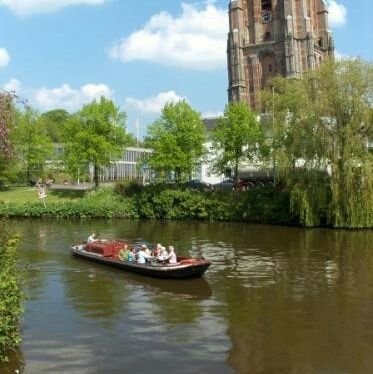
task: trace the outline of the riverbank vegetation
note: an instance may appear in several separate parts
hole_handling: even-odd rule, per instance
[[[17,249],[19,241],[19,237],[9,232],[4,223],[0,221],[0,362],[6,362],[11,351],[16,349],[19,345],[20,341],[19,320],[22,310],[21,306],[22,296],[20,285],[19,269],[17,267]]]
[[[28,202],[17,202],[18,189],[13,190],[13,198],[10,190],[7,195],[7,201],[1,200],[4,192],[0,192],[0,217],[25,217],[84,218],[98,218],[161,219],[218,221],[237,221],[293,225],[297,223],[296,217],[289,212],[289,197],[286,192],[272,186],[257,188],[247,191],[238,192],[232,191],[206,191],[189,189],[177,184],[159,184],[144,186],[134,183],[118,183],[113,187],[103,187],[89,191],[49,191],[46,200],[46,206],[38,200],[34,191]]]

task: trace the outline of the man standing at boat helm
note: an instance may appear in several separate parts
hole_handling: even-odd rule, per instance
[[[93,233],[88,237],[87,242],[87,243],[91,243],[97,240],[96,234],[95,232],[91,232]]]

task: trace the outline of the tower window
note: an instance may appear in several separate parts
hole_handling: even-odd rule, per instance
[[[262,0],[261,4],[262,6],[262,11],[266,10],[268,11],[272,11],[272,1],[270,0]]]
[[[268,71],[271,72],[273,71],[273,67],[272,64],[269,64],[268,67]]]
[[[264,35],[264,41],[268,41],[271,40],[271,32],[266,32]]]
[[[272,1],[270,0],[262,0],[261,4],[262,16],[262,21],[265,23],[271,22],[272,20]]]

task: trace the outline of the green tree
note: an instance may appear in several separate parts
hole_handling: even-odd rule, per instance
[[[24,112],[18,112],[16,124],[12,137],[17,155],[22,167],[25,168],[27,181],[31,180],[34,177],[42,175],[44,171],[47,159],[51,157],[53,148],[51,141],[43,124],[38,113],[28,107]]]
[[[246,104],[241,103],[231,103],[226,106],[224,116],[219,119],[217,125],[213,130],[212,137],[213,146],[215,154],[214,169],[222,173],[230,166],[233,170],[235,183],[237,183],[238,177],[238,169],[241,162],[246,161],[257,162],[261,157],[261,151],[263,150],[264,138],[260,125],[254,113],[248,108]]]
[[[320,69],[309,73],[301,80],[287,80],[279,77],[273,80],[274,93],[267,93],[266,98],[268,109],[275,108],[274,114],[275,156],[280,178],[285,181],[291,195],[291,206],[306,226],[313,226],[321,223],[320,219],[325,216],[332,226],[354,228],[373,226],[373,160],[367,146],[367,142],[372,126],[371,114],[373,99],[373,65],[359,60],[344,60],[325,63]]]
[[[177,103],[167,103],[164,107],[160,118],[151,125],[148,129],[147,143],[154,151],[149,157],[147,161],[150,167],[156,170],[167,173],[174,172],[176,181],[181,181],[183,178],[190,177],[193,171],[198,164],[204,154],[204,149],[203,144],[205,140],[205,131],[201,115],[197,112],[185,101],[181,101]]]
[[[13,96],[5,91],[0,91],[0,188],[2,187],[7,174],[7,170],[13,156],[12,147],[10,135],[13,122],[14,115],[14,111]]]
[[[48,135],[54,143],[61,143],[63,138],[63,128],[68,119],[69,119],[70,115],[66,110],[62,109],[55,109],[42,114],[40,119],[43,122]]]
[[[126,115],[116,106],[112,100],[101,97],[101,100],[94,100],[85,106],[68,120],[64,130],[65,150],[65,160],[70,172],[75,176],[79,171],[86,170],[89,165],[92,165],[94,169],[94,180],[96,187],[99,185],[99,175],[100,167],[107,165],[113,160],[116,160],[118,156],[122,155],[124,148],[129,143],[129,137],[126,133],[125,128]]]

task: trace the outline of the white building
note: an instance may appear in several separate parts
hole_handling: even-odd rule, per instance
[[[135,147],[127,147],[125,151],[122,156],[119,160],[113,161],[107,166],[102,168],[99,177],[101,181],[109,181],[136,180],[140,182],[145,183],[150,182],[152,176],[152,172],[148,167],[144,166],[142,162],[145,156],[153,151],[150,149]],[[90,172],[92,179],[93,177],[93,168]]]

